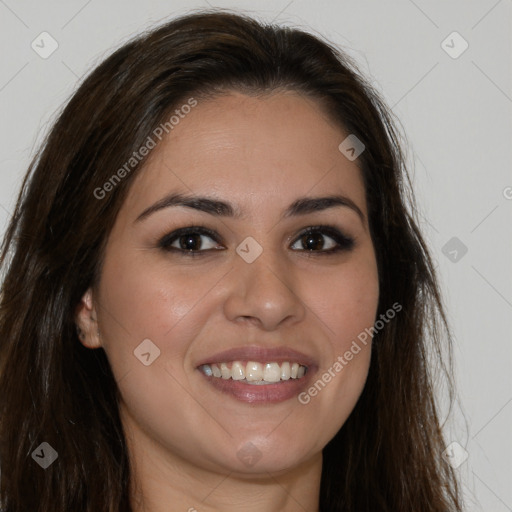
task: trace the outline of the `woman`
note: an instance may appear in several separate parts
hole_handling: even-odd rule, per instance
[[[263,25],[249,18],[221,11],[181,17],[125,45],[94,70],[69,101],[28,173],[4,241],[1,261],[4,272],[0,333],[0,455],[2,474],[1,511],[230,511],[461,511],[457,480],[441,456],[445,446],[433,391],[433,364],[447,367],[440,354],[451,345],[433,266],[408,204],[407,175],[390,114],[347,57],[326,43],[300,30]]]

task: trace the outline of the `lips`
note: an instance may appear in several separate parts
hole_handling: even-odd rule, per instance
[[[274,403],[283,401],[294,397],[307,387],[312,375],[316,372],[318,366],[313,358],[293,349],[282,347],[272,349],[254,346],[246,346],[220,352],[198,362],[196,367],[210,385],[220,392],[231,396],[241,401],[252,403]],[[241,368],[242,375],[238,375],[237,368]],[[250,367],[255,371],[246,371]]]
[[[261,363],[274,362],[280,364],[287,361],[291,361],[296,362],[302,366],[311,367],[316,365],[314,359],[300,352],[290,348],[282,347],[272,349],[268,348],[253,346],[247,346],[230,349],[222,352],[217,353],[202,360],[197,363],[197,367],[207,364],[219,364],[224,362],[239,361],[256,361]]]

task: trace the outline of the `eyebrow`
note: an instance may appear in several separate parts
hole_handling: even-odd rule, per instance
[[[135,223],[142,221],[154,213],[163,209],[171,207],[185,207],[208,213],[215,216],[224,217],[241,218],[242,216],[240,209],[224,201],[201,196],[194,196],[175,193],[166,196],[147,208],[136,218]],[[335,207],[346,207],[352,209],[359,217],[365,226],[365,216],[359,207],[349,198],[342,195],[330,195],[321,197],[303,197],[296,200],[285,210],[281,217],[285,218],[293,216],[298,216],[321,211]]]

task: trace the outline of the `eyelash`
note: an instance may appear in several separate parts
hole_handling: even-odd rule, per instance
[[[206,235],[218,244],[221,243],[217,233],[207,228],[200,226],[191,226],[178,229],[162,237],[158,243],[158,247],[164,251],[175,253],[185,257],[193,257],[204,256],[216,250],[224,250],[222,249],[188,250],[173,247],[170,245],[183,236],[191,234],[198,235]],[[301,232],[294,240],[292,246],[303,237],[312,234],[320,233],[333,239],[337,245],[331,249],[318,251],[305,249],[298,251],[313,254],[324,256],[332,255],[344,251],[348,251],[352,249],[354,245],[354,239],[345,235],[335,227],[323,225],[309,227]]]

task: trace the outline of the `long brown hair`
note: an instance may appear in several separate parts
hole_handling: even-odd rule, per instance
[[[318,100],[336,124],[362,141],[367,149],[358,158],[366,189],[370,228],[378,262],[380,293],[377,318],[397,302],[404,309],[375,334],[369,374],[363,393],[348,420],[323,451],[320,509],[324,512],[448,512],[461,510],[459,485],[450,466],[441,459],[444,443],[436,402],[433,364],[448,384],[449,396],[453,402],[450,338],[434,267],[420,232],[399,136],[392,115],[349,58],[329,43],[300,30],[266,24],[226,11],[187,14],[147,33],[118,49],[87,77],[64,108],[27,173],[2,245],[0,264],[4,276],[0,313],[0,511],[111,512],[130,511],[130,466],[125,439],[118,412],[118,389],[103,349],[88,350],[79,343],[74,322],[75,309],[86,289],[99,280],[105,243],[132,180],[145,161],[131,167],[107,194],[97,192],[144,144],[151,133],[192,95],[196,100],[232,90],[258,95],[283,89],[296,91]],[[45,441],[59,454],[56,461],[43,470],[31,455]]]

